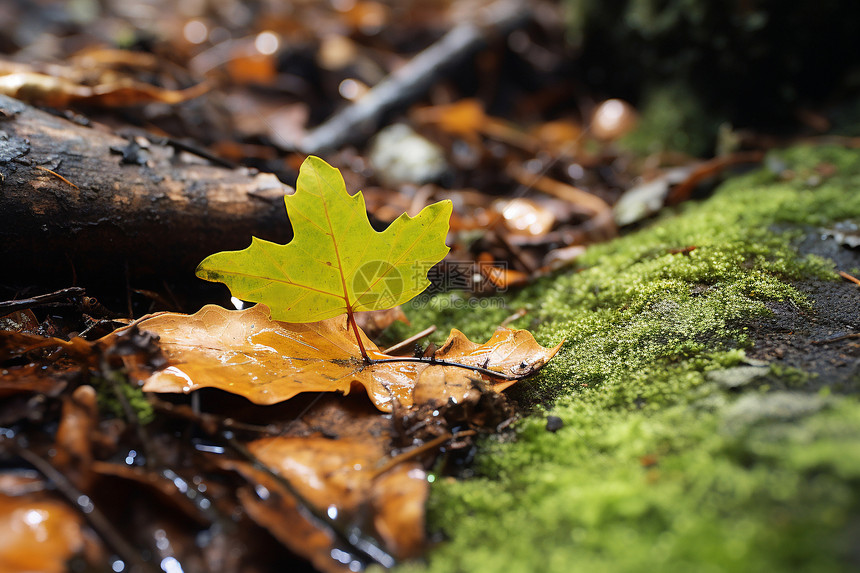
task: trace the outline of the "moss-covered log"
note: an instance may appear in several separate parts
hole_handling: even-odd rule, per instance
[[[837,268],[856,275],[860,269],[860,254],[824,231],[840,220],[860,220],[860,152],[835,148],[802,148],[770,156],[767,169],[730,181],[705,203],[687,205],[648,228],[604,245],[592,246],[574,271],[562,272],[504,300],[509,308],[476,311],[475,320],[455,317],[475,335],[486,333],[517,307],[530,311],[514,325],[533,328],[540,342],[568,339],[560,354],[533,380],[507,391],[536,410],[518,423],[516,439],[487,439],[477,459],[474,479],[436,481],[430,500],[431,527],[449,538],[430,553],[429,564],[414,570],[446,572],[689,571],[848,571],[856,567],[856,529],[860,514],[860,352],[855,333],[860,332],[860,291],[833,271]],[[438,299],[423,308],[406,309],[416,328],[433,321],[443,331],[455,318]]]

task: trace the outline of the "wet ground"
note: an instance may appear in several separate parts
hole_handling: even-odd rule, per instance
[[[860,391],[860,286],[848,281],[807,280],[794,285],[809,297],[811,308],[801,308],[789,301],[767,303],[774,316],[753,322],[750,326],[754,347],[747,352],[749,357],[800,370],[812,375],[809,379],[798,380],[794,389],[817,390],[826,386],[835,392],[852,393]],[[835,269],[850,273],[860,266],[860,249],[843,246],[833,239],[825,237],[816,229],[808,232],[797,247],[803,255],[815,255],[834,261]]]

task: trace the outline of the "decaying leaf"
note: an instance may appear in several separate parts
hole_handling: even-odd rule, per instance
[[[336,516],[341,523],[366,527],[365,521],[370,521],[387,548],[401,558],[415,556],[422,548],[424,536],[423,522],[425,501],[428,491],[426,475],[417,462],[405,462],[383,472],[378,471],[379,464],[386,459],[385,452],[380,443],[364,435],[351,439],[333,440],[321,437],[294,438],[288,437],[267,438],[249,444],[249,450],[261,461],[295,486],[301,495],[315,507],[325,509],[330,516]]]
[[[136,328],[132,327],[113,333],[93,342],[88,341],[77,336],[67,340],[22,332],[0,330],[0,397],[23,392],[39,392],[51,395],[58,393],[71,381],[91,370],[99,369],[103,360],[119,362],[122,356],[138,355],[133,363],[135,367],[151,371],[164,365],[160,352],[150,337],[143,335]],[[32,360],[24,364],[17,364],[18,359],[28,357]],[[142,371],[135,374],[138,379],[149,374]]]
[[[435,447],[424,457],[425,449],[410,447],[427,441],[413,432],[403,443],[396,438],[401,431],[395,420],[399,416],[383,416],[362,397],[340,397],[329,394],[321,396],[296,419],[285,435],[255,440],[245,445],[249,456],[262,465],[211,455],[211,461],[221,468],[239,472],[249,484],[239,489],[238,498],[248,515],[285,545],[312,562],[317,570],[328,572],[354,571],[361,561],[375,560],[387,566],[388,555],[400,559],[418,555],[424,546],[424,504],[429,489],[424,468],[435,459]],[[361,555],[364,544],[350,538],[358,532],[368,541],[378,545],[388,554]],[[439,425],[441,434],[447,431],[445,412],[438,413],[421,428]],[[410,419],[408,423],[415,425],[418,419]],[[406,450],[393,450],[398,444]]]
[[[88,385],[81,385],[63,402],[62,415],[56,436],[56,453],[53,462],[74,484],[82,489],[88,489],[91,477],[91,466],[93,461],[92,444],[92,438],[97,422],[97,400],[95,388]]]
[[[65,573],[66,569],[66,562],[73,556],[84,550],[85,542],[82,518],[66,504],[41,495],[37,496],[11,497],[0,494],[0,571],[12,573],[36,572],[47,573]]]
[[[448,253],[445,242],[452,205],[449,200],[429,205],[413,218],[403,213],[383,232],[376,232],[369,223],[362,194],[348,195],[340,172],[317,157],[310,156],[302,165],[294,195],[285,196],[287,212],[294,231],[294,239],[284,246],[255,238],[247,249],[213,254],[206,258],[197,269],[198,276],[207,280],[225,282],[236,298],[268,304],[275,319],[296,322],[313,322],[357,311],[386,309],[406,302],[424,290],[430,284],[426,277],[427,271]]]
[[[332,559],[332,547],[335,542],[334,536],[328,531],[320,527],[303,514],[295,498],[283,489],[275,478],[249,463],[229,460],[220,463],[224,469],[235,470],[251,483],[252,487],[244,487],[237,490],[237,496],[242,506],[253,521],[266,530],[287,547],[311,562],[316,569],[325,573],[344,573],[349,570],[346,565]]]
[[[4,316],[0,316],[0,330],[30,333],[35,333],[39,326],[39,321],[30,309],[26,309],[13,312]]]
[[[202,83],[184,90],[175,91],[133,81],[128,81],[92,86],[83,85],[64,78],[35,72],[16,72],[0,76],[0,93],[35,104],[53,107],[64,107],[75,104],[84,104],[114,107],[132,106],[155,102],[170,104],[177,104],[199,96],[207,92],[210,88],[209,84]]]
[[[170,363],[169,367],[154,374],[146,380],[144,390],[156,392],[190,392],[201,387],[213,387],[244,396],[256,404],[273,404],[290,398],[301,392],[318,391],[339,391],[348,394],[353,384],[364,386],[373,403],[382,411],[390,411],[395,401],[406,408],[412,405],[415,382],[425,370],[443,369],[445,383],[453,388],[481,375],[466,369],[438,364],[399,362],[366,365],[362,360],[361,353],[344,315],[316,323],[302,324],[278,322],[271,319],[268,308],[262,305],[241,311],[231,311],[210,304],[193,315],[169,313],[155,315],[138,323],[138,328],[157,334]],[[484,368],[515,378],[527,376],[545,364],[561,347],[543,348],[524,330],[499,329],[487,343],[479,345],[469,341],[461,332],[454,330],[436,354],[436,358]],[[362,333],[363,345],[372,359],[394,358],[384,354]],[[493,387],[497,389],[510,386],[510,380]],[[459,399],[456,391],[449,396]]]

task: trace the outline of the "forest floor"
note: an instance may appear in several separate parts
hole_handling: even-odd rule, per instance
[[[337,573],[386,567],[415,572],[846,571],[860,567],[860,228],[860,145],[818,111],[797,107],[800,123],[773,134],[712,123],[694,134],[682,120],[701,119],[671,91],[658,106],[636,106],[590,87],[569,38],[560,2],[233,2],[65,3],[14,0],[0,12],[0,238],[0,571],[260,573],[296,568]],[[397,310],[366,321],[367,342],[385,348],[409,339],[422,368],[467,342],[444,344],[453,328],[482,344],[502,325],[529,331],[543,348],[503,352],[510,376],[488,361],[482,375],[436,377],[432,401],[417,403],[418,373],[401,396],[358,381],[376,366],[356,354],[324,356],[327,367],[350,370],[333,392],[311,392],[289,363],[304,361],[278,347],[257,364],[266,344],[241,346],[262,332],[292,340],[295,331],[194,274],[199,261],[218,251],[245,249],[253,236],[285,245],[295,237],[285,212],[308,154],[318,155],[342,171],[349,194],[362,190],[370,226],[381,232],[398,216],[451,200],[447,258],[430,272],[431,288]],[[234,370],[209,372],[166,390],[142,390],[150,378],[183,366],[167,329],[155,338],[152,312],[194,333],[188,348]],[[296,382],[299,394],[284,402],[260,400],[272,381],[231,390],[236,380],[252,371]],[[716,156],[703,160],[670,147],[693,139]],[[140,333],[127,325],[149,316]]]

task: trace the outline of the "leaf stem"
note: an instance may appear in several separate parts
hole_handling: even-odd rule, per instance
[[[371,365],[374,361],[370,359],[361,339],[360,332],[355,319],[352,309],[348,305],[347,310],[347,319],[352,328],[356,338],[357,343],[361,353],[363,360],[366,365]]]
[[[463,368],[492,377],[507,380],[518,380],[532,373],[531,368],[528,372],[519,375],[513,374],[507,374],[482,367],[468,364],[437,359],[432,356],[428,357],[407,357],[376,359],[367,359],[366,363],[370,365],[401,362],[422,363],[433,365],[448,366]]]

